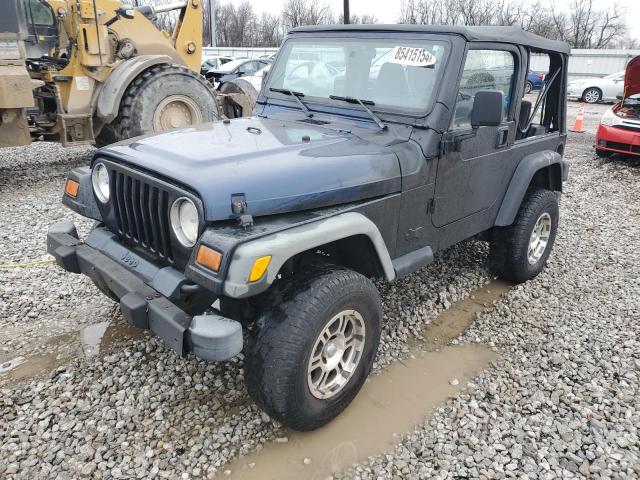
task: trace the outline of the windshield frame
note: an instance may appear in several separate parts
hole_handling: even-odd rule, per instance
[[[419,111],[408,111],[400,107],[390,107],[379,105],[369,105],[371,110],[388,121],[397,122],[403,119],[423,119],[431,113],[444,86],[442,80],[448,70],[454,46],[452,34],[405,32],[391,31],[387,32],[373,31],[355,31],[343,32],[338,31],[334,32],[293,33],[288,35],[279,50],[277,58],[272,64],[270,73],[274,71],[277,63],[284,61],[283,52],[288,43],[301,39],[334,40],[343,38],[369,40],[397,40],[399,45],[404,40],[411,41],[436,42],[442,45],[444,49],[442,62],[435,78],[433,91],[424,107]],[[358,104],[349,103],[328,98],[305,95],[304,100],[306,104],[321,107],[315,111],[320,113],[326,111],[335,113],[336,109],[361,112],[365,113]],[[262,103],[270,103],[278,105],[290,105],[293,101],[286,95],[268,90],[272,80],[270,74],[260,94]],[[462,39],[458,34],[453,36]],[[365,97],[361,100],[370,100]],[[364,118],[370,118],[366,114]]]

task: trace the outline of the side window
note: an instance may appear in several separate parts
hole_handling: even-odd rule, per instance
[[[469,50],[467,56],[458,92],[457,99],[451,126],[452,129],[470,128],[470,116],[475,93],[481,90],[500,90],[503,94],[503,120],[507,119],[510,104],[512,99],[513,80],[516,73],[515,60],[512,52],[497,50]]]
[[[257,62],[253,61],[247,63],[241,67],[241,70],[245,72],[245,74],[250,75],[254,73],[257,69]]]
[[[27,15],[29,22],[37,26],[53,26],[55,23],[55,19],[49,6],[40,2],[37,0],[29,0],[26,6]]]

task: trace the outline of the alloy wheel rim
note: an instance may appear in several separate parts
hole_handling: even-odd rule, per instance
[[[588,90],[585,94],[585,100],[589,103],[594,103],[599,100],[598,99],[599,95],[597,91],[593,90]]]
[[[156,108],[153,117],[153,125],[154,131],[158,132],[187,126],[195,124],[202,123],[203,119],[201,110],[197,103],[189,97],[184,95],[171,95],[161,101]]]
[[[320,399],[329,399],[338,394],[351,379],[361,360],[364,349],[366,332],[364,319],[360,313],[355,310],[344,310],[333,316],[324,326],[315,342],[308,361],[307,376],[308,388],[314,397]]]
[[[536,264],[543,256],[548,245],[551,234],[551,216],[545,211],[538,219],[535,224],[530,237],[527,253],[528,261],[530,265]]]

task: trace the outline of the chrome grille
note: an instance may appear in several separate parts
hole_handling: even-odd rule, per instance
[[[118,170],[111,170],[111,195],[118,231],[121,236],[149,250],[168,262],[173,262],[171,243],[169,217],[169,192],[156,186]]]

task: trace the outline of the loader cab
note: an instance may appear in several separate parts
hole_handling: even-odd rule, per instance
[[[0,26],[1,38],[4,40],[12,40],[10,41],[25,40],[27,33],[27,28],[24,15],[22,11],[22,0],[8,0],[3,3],[3,10],[0,16]],[[4,59],[9,55],[3,51],[3,54],[0,59]],[[8,49],[8,44],[3,46]]]
[[[39,58],[48,55],[56,45],[58,38],[58,28],[56,16],[50,5],[43,0],[22,0],[22,13],[26,21],[28,35],[26,40],[27,58]]]

